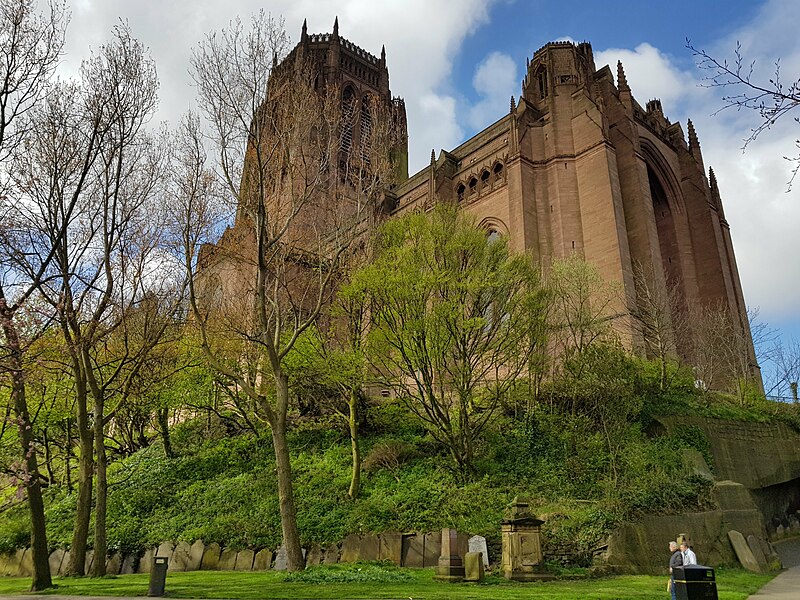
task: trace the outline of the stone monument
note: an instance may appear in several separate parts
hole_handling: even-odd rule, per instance
[[[463,580],[465,573],[464,565],[462,559],[458,553],[458,533],[456,529],[446,528],[442,530],[441,552],[436,569],[436,574],[433,579],[454,582],[458,582]]]
[[[506,518],[502,522],[502,560],[501,569],[505,578],[517,581],[528,581],[552,579],[553,575],[547,573],[544,568],[544,563],[541,545],[541,526],[543,522],[529,512],[529,503],[525,500],[515,498],[506,514]]]

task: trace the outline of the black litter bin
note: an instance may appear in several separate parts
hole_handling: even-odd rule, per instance
[[[150,575],[148,596],[161,597],[165,595],[165,583],[168,566],[168,557],[155,557],[151,568]]]
[[[675,592],[677,600],[718,600],[714,569],[700,565],[687,565],[673,568],[673,573]]]

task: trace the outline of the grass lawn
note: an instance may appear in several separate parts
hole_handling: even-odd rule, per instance
[[[543,599],[562,600],[667,599],[666,576],[620,576],[591,579],[564,580],[542,583],[519,584],[496,576],[488,577],[484,584],[451,584],[432,581],[433,569],[404,569],[366,564],[312,568],[288,578],[285,573],[270,572],[248,573],[200,571],[167,575],[166,590],[169,597],[178,598],[282,599],[411,599],[415,600],[484,599],[514,600]],[[93,578],[55,578],[56,587],[51,593],[62,595],[145,596],[148,589],[148,574]],[[716,572],[720,600],[744,600],[771,579],[774,575],[757,575],[740,570],[721,569]],[[26,594],[31,580],[20,578],[1,578],[0,595]]]

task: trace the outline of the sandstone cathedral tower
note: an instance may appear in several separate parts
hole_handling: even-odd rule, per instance
[[[577,253],[595,266],[606,280],[620,283],[621,296],[614,325],[627,347],[642,353],[645,349],[641,328],[632,316],[640,300],[636,272],[647,273],[656,289],[677,291],[674,316],[685,321],[695,307],[723,307],[747,338],[752,370],[757,371],[744,301],[730,234],[714,172],[705,166],[698,137],[690,120],[684,127],[667,119],[657,98],[642,105],[633,97],[621,63],[616,66],[616,80],[609,66],[596,67],[590,43],[551,42],[535,52],[528,64],[519,99],[512,97],[508,114],[454,149],[432,153],[430,165],[408,177],[406,143],[401,143],[393,151],[397,183],[386,194],[383,210],[386,217],[413,210],[423,210],[438,202],[453,202],[475,216],[488,235],[506,236],[513,251],[530,251],[546,270],[553,260]],[[300,41],[283,63],[309,55],[321,81],[334,82],[342,91],[342,103],[359,111],[368,96],[386,105],[406,132],[404,101],[391,97],[385,50],[377,57],[339,36],[337,20],[332,34],[308,34],[304,23]],[[365,110],[342,139],[355,148],[369,124]],[[215,247],[204,249],[203,262],[209,267],[228,237],[234,240],[236,225]],[[690,336],[675,336],[678,355],[691,358]]]

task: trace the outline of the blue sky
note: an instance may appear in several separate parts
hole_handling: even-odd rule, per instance
[[[412,172],[428,163],[431,148],[448,150],[506,113],[511,93],[518,95],[527,57],[550,40],[563,39],[592,42],[598,68],[622,58],[633,94],[643,104],[652,97],[661,97],[666,117],[682,123],[690,116],[697,127],[706,165],[715,167],[731,229],[746,300],[761,309],[761,317],[784,334],[800,337],[800,262],[796,258],[796,230],[800,222],[800,181],[794,192],[786,194],[789,165],[782,157],[795,151],[800,125],[786,119],[742,153],[742,141],[756,122],[754,113],[729,111],[711,116],[720,106],[718,91],[698,87],[701,77],[685,44],[687,39],[719,56],[731,55],[737,39],[757,65],[757,76],[771,76],[774,59],[781,57],[785,78],[800,76],[800,2],[793,0],[662,1],[584,0],[280,0],[137,0],[68,0],[74,16],[68,32],[68,52],[63,67],[64,74],[75,73],[89,46],[101,44],[119,18],[127,18],[135,35],[151,48],[161,79],[161,119],[175,123],[183,111],[193,105],[194,92],[187,72],[190,49],[208,32],[224,27],[237,14],[246,20],[259,8],[285,17],[288,33],[296,40],[305,17],[311,33],[331,31],[334,16],[339,16],[340,34],[376,55],[385,43],[392,93],[405,97],[408,113]]]

